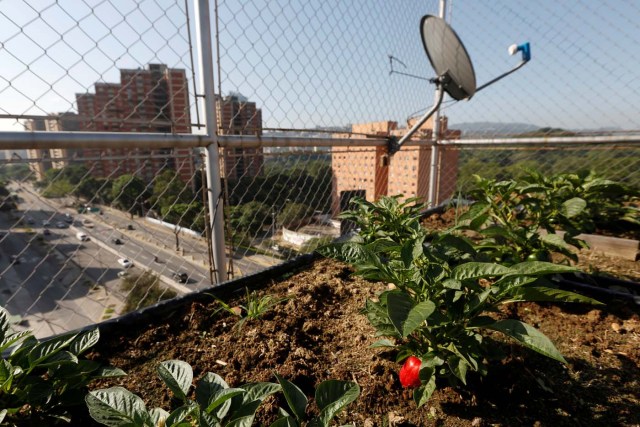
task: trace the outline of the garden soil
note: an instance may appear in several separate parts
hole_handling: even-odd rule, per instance
[[[333,260],[321,259],[304,269],[265,283],[254,283],[260,294],[285,299],[260,319],[248,321],[240,328],[236,326],[238,318],[219,309],[219,304],[213,299],[190,303],[148,324],[121,330],[121,335],[104,337],[89,357],[128,371],[128,376],[92,384],[92,389],[120,385],[141,396],[149,407],[160,406],[168,410],[175,403],[155,371],[159,363],[171,359],[184,360],[193,366],[195,381],[210,371],[219,374],[232,386],[258,381],[275,381],[274,372],[292,380],[310,397],[319,382],[329,379],[357,381],[361,389],[361,396],[342,413],[336,425],[351,424],[368,427],[387,426],[640,426],[640,320],[637,307],[614,303],[602,308],[584,305],[544,305],[529,303],[507,306],[501,316],[520,319],[538,328],[552,340],[569,363],[564,365],[525,348],[496,333],[487,336],[508,355],[503,361],[491,363],[486,378],[469,373],[467,387],[452,387],[442,383],[425,406],[418,408],[412,398],[412,390],[403,389],[398,379],[399,365],[392,350],[369,347],[378,339],[361,310],[367,298],[373,298],[386,288],[386,284],[368,282],[353,274],[349,267]],[[267,426],[275,419],[277,406],[285,406],[282,397],[269,397],[259,410],[256,425]],[[232,294],[224,294],[220,297],[232,305],[244,303],[245,289]]]

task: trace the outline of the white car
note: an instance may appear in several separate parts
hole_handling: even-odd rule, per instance
[[[119,260],[118,258],[118,263],[124,268],[128,268],[132,266],[133,264],[131,261],[125,258],[120,258]]]

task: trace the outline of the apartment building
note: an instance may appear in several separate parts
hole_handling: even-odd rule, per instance
[[[147,69],[120,69],[120,83],[99,82],[94,85],[94,93],[76,94],[79,120],[78,131],[109,132],[191,133],[190,106],[186,73],[184,69],[172,69],[163,64],[150,64]],[[194,172],[194,159],[190,148],[169,147],[157,150],[120,148],[100,149],[82,149],[80,156],[97,177],[114,177],[129,173],[137,175],[149,182],[160,170],[175,169],[183,181],[188,182],[192,177]]]
[[[386,147],[365,147],[361,148],[339,147],[332,147],[332,167],[334,175],[333,184],[332,210],[334,215],[347,208],[351,198],[358,196],[373,201],[384,195],[393,195],[402,194],[406,197],[418,197],[426,200],[429,194],[430,180],[431,146],[403,146],[401,150],[390,156]],[[451,196],[455,190],[457,178],[458,150],[439,150],[438,159],[439,180],[436,186],[436,199],[438,203]],[[397,122],[389,121],[354,124],[351,132],[379,137],[393,136],[400,138],[413,124],[412,120],[408,122],[407,129],[398,129]],[[458,139],[462,132],[448,129],[448,119],[442,115],[440,119],[440,132],[444,139]],[[427,140],[432,138],[433,120],[428,120],[412,138]]]
[[[218,134],[223,135],[262,135],[262,110],[256,107],[256,102],[250,102],[240,94],[233,94],[226,96],[216,96],[216,110]],[[222,176],[229,180],[235,180],[245,177],[259,175],[264,162],[263,148],[223,148],[221,159]]]

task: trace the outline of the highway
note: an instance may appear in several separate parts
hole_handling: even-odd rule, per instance
[[[22,327],[32,329],[36,335],[43,337],[95,323],[118,313],[126,296],[121,289],[122,274],[135,275],[147,270],[157,274],[163,284],[181,294],[210,287],[206,245],[204,239],[187,236],[180,237],[180,247],[176,251],[176,238],[172,230],[153,224],[141,218],[132,219],[125,213],[109,208],[102,213],[79,213],[71,206],[77,201],[71,200],[63,201],[42,198],[31,185],[22,183],[19,187],[14,183],[9,187],[21,197],[17,212],[0,212],[0,302],[12,313],[23,317]],[[233,260],[237,273],[248,274],[282,261],[267,256],[257,255]],[[173,278],[176,272],[188,274],[187,283],[180,283]],[[134,265],[126,269],[117,261],[122,258],[129,259]],[[78,233],[85,233],[89,239],[83,242],[77,237]]]

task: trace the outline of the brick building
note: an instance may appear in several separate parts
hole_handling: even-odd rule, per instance
[[[163,64],[150,64],[147,69],[121,69],[119,83],[95,83],[95,93],[76,94],[79,120],[78,131],[111,132],[191,133],[190,106],[186,73],[184,69],[172,69]],[[146,181],[152,180],[159,170],[168,168],[176,170],[183,181],[187,182],[192,178],[194,171],[194,162],[191,148],[169,147],[157,150],[117,148],[103,149],[83,149],[79,155],[92,170],[95,176],[106,177],[115,177],[129,173],[136,174]]]
[[[256,107],[255,102],[250,102],[240,94],[235,94],[224,97],[216,96],[216,111],[218,130],[218,135],[262,135],[262,111]],[[255,176],[259,174],[264,162],[263,148],[223,148],[221,159],[222,176],[233,181],[246,176]]]
[[[383,195],[393,195],[402,194],[406,197],[418,197],[426,200],[429,192],[431,146],[403,146],[401,150],[389,157],[386,147],[368,147],[362,148],[332,147],[332,167],[334,175],[333,183],[332,210],[334,215],[345,209],[353,196],[364,197],[372,202]],[[451,196],[456,189],[458,156],[458,150],[439,150],[438,166],[440,178],[437,185],[436,204]],[[397,122],[385,121],[352,125],[352,133],[362,133],[378,137],[395,136],[399,138],[405,133],[407,129],[397,129]],[[443,115],[440,119],[440,129],[442,137],[446,139],[456,139],[460,137],[461,131],[447,129],[448,121]],[[428,120],[415,135],[413,138],[432,139],[433,120]],[[408,128],[412,127],[413,123],[409,121]]]
[[[27,157],[38,161],[29,163],[29,166],[38,180],[42,179],[46,170],[53,168],[60,169],[70,164],[77,156],[77,150],[73,150],[60,148],[54,149],[31,149],[27,150]],[[51,132],[66,131],[75,131],[79,130],[79,122],[78,117],[75,113],[69,112],[64,112],[53,115],[27,120],[24,127],[28,131],[47,131]]]

